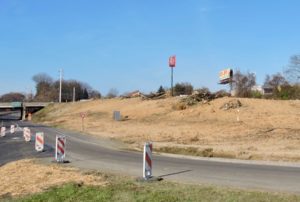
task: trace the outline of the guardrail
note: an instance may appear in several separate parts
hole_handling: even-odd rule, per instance
[[[22,102],[24,103],[20,102],[3,102],[1,103],[0,101],[0,108],[14,108],[31,107],[45,107],[50,104],[52,103],[49,102]]]

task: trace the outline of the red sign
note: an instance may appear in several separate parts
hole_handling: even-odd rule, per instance
[[[87,113],[81,112],[80,115],[82,119],[85,118],[86,114]]]
[[[173,67],[172,68],[176,66],[176,56],[172,56],[170,57],[169,58],[169,67]]]

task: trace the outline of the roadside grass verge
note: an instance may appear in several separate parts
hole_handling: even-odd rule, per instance
[[[42,109],[33,115],[35,116],[32,117],[32,121],[35,122],[42,122],[47,120],[48,121],[53,120],[53,117],[51,120],[47,115],[52,111],[54,107],[54,104],[51,104],[46,107]]]
[[[139,201],[156,202],[197,201],[251,201],[249,202],[264,201],[281,202],[300,201],[300,196],[285,194],[241,190],[210,186],[181,184],[161,181],[159,182],[139,182],[133,179],[125,179],[115,178],[114,180],[110,179],[110,183],[105,186],[87,186],[79,184],[70,183],[59,187],[53,187],[44,192],[19,198],[8,198],[8,197],[0,199],[0,201],[32,202],[51,201],[55,202],[66,201],[112,201]]]
[[[168,153],[174,154],[178,154],[194,156],[204,157],[208,157],[231,158],[236,158],[235,154],[227,152],[216,152],[211,148],[199,149],[195,147],[178,147],[175,146],[171,147],[161,147],[153,149],[157,152]]]

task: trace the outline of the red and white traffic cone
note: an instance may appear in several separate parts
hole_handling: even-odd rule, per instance
[[[66,145],[66,137],[64,136],[56,136],[56,149],[55,158],[57,162],[63,163],[65,159]]]
[[[36,132],[35,141],[35,147],[36,151],[41,152],[44,150],[44,133],[42,132],[38,132],[37,134]]]
[[[147,142],[147,144],[146,142],[144,146],[143,161],[143,178],[146,180],[150,178],[152,178],[152,143]]]

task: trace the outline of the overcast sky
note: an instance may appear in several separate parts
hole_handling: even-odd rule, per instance
[[[170,69],[168,65],[168,57],[175,54],[177,58],[177,65],[174,70],[174,82],[190,82],[195,88],[205,86],[213,90],[225,87],[218,85],[218,71],[227,68],[239,69],[244,72],[248,71],[256,73],[258,83],[262,83],[266,74],[280,73],[288,63],[290,55],[299,54],[300,42],[300,1],[296,0],[200,0],[94,0],[0,0],[0,94],[15,91],[28,92],[36,87],[31,79],[34,74],[46,73],[55,79],[59,78],[58,70],[63,67],[65,79],[74,79],[89,83],[93,88],[105,94],[112,88],[116,88],[120,93],[139,89],[145,92],[156,91],[160,85],[170,86]]]

